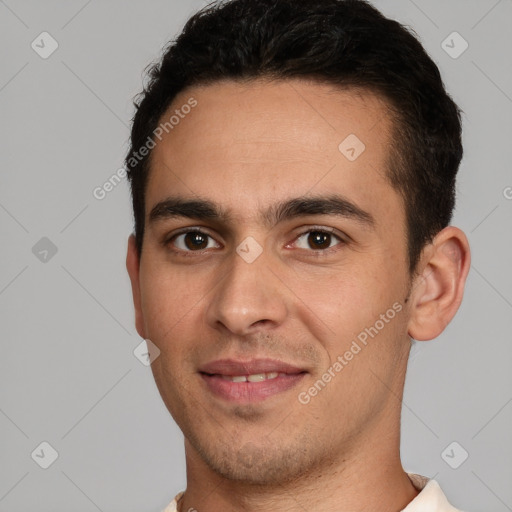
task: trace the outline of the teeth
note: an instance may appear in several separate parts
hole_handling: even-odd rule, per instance
[[[266,376],[263,372],[262,374],[257,374],[249,375],[246,379],[250,382],[260,382],[266,380]]]
[[[276,378],[276,377],[285,375],[284,373],[272,372],[264,373],[247,375],[233,376],[222,375],[223,380],[229,380],[233,382],[259,382]]]

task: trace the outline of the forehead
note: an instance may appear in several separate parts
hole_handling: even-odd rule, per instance
[[[190,88],[179,94],[161,120],[163,124],[173,116],[172,130],[164,131],[151,156],[151,169],[147,189],[146,214],[152,205],[170,195],[206,197],[243,215],[279,200],[313,194],[339,193],[362,205],[375,203],[376,198],[381,197],[374,209],[389,210],[388,199],[397,202],[399,198],[386,179],[391,141],[392,126],[386,103],[379,96],[363,90],[347,89],[302,80],[270,81],[259,80],[246,83],[228,81]],[[192,104],[193,108],[183,107]]]

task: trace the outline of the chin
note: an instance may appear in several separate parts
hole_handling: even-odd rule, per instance
[[[304,444],[298,439],[287,445],[276,439],[275,444],[248,442],[239,447],[234,444],[221,444],[217,441],[213,441],[207,446],[197,447],[196,443],[192,443],[203,461],[209,468],[220,476],[229,480],[248,485],[269,487],[282,485],[295,480],[310,472],[314,462],[312,457],[308,454]],[[319,456],[319,464],[326,459]]]

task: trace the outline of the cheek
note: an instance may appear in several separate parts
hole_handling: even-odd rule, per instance
[[[386,329],[391,322],[388,317],[398,317],[392,305],[399,303],[395,308],[403,309],[402,285],[392,278],[393,273],[380,269],[374,271],[367,265],[359,269],[352,267],[350,271],[343,269],[333,272],[311,275],[306,279],[296,281],[294,289],[297,311],[302,323],[308,326],[317,339],[322,340],[331,355],[339,353],[359,334],[372,326],[379,321],[378,327],[382,327],[379,319],[388,312]]]
[[[198,327],[197,316],[202,306],[202,300],[206,299],[204,281],[200,279],[190,277],[187,273],[174,270],[172,271],[164,265],[160,265],[154,261],[151,265],[141,268],[141,305],[148,336],[162,351],[168,342],[177,336],[179,332],[183,333],[183,327],[193,321]]]
[[[310,324],[316,323],[327,332],[335,336],[349,335],[374,308],[376,299],[375,286],[367,282],[356,272],[343,269],[337,269],[327,272],[320,272],[310,273],[307,278],[296,280],[293,290],[297,300],[295,301],[304,321]]]

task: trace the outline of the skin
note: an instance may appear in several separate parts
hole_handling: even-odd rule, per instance
[[[185,435],[187,489],[179,509],[205,511],[319,510],[340,512],[401,510],[418,494],[400,464],[400,409],[411,338],[428,340],[440,335],[459,307],[470,262],[468,241],[458,228],[446,227],[424,250],[414,278],[408,273],[404,203],[385,176],[393,130],[384,100],[368,91],[344,90],[301,80],[269,82],[260,80],[247,83],[224,82],[184,90],[171,105],[169,113],[194,97],[199,105],[153,149],[146,199],[146,227],[140,259],[132,235],[128,242],[127,267],[132,284],[137,331],[158,346],[160,353],[151,366],[164,403]],[[260,357],[279,359],[307,371],[298,386],[259,402],[238,405],[211,394],[197,371],[203,364],[220,358],[247,359]],[[301,215],[278,220],[269,214],[275,206],[295,198],[323,198],[341,196],[372,216],[373,224],[334,213]],[[402,308],[306,405],[298,401],[298,394],[308,390],[347,351],[358,334],[376,323],[396,303]],[[214,220],[175,216],[149,220],[153,206],[170,197],[185,200],[208,200],[227,214]],[[207,236],[205,250],[187,250],[184,236],[174,236],[181,228],[200,228]],[[355,161],[349,161],[337,147],[350,134],[355,134],[367,147]],[[261,246],[262,253],[250,264],[235,249],[249,236]],[[309,234],[316,230],[329,230],[320,249]]]

